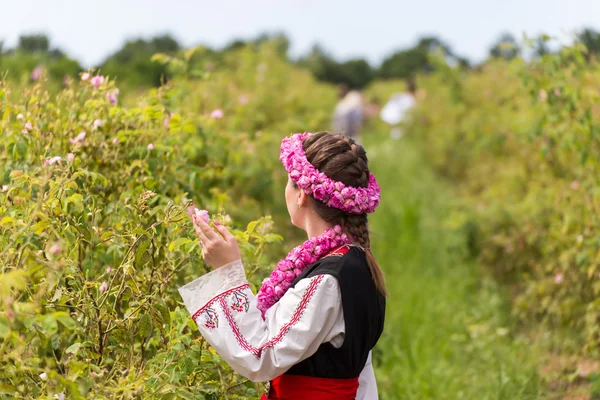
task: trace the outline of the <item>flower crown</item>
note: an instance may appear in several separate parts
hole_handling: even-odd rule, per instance
[[[380,202],[380,188],[373,174],[370,174],[368,188],[347,186],[341,182],[336,182],[317,170],[307,159],[303,147],[303,140],[312,134],[310,133],[298,133],[282,140],[280,152],[280,159],[292,180],[308,194],[321,201],[330,207],[339,209],[347,213],[355,214],[372,213]]]

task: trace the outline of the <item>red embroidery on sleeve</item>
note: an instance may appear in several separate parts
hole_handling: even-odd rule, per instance
[[[316,289],[324,277],[324,275],[318,275],[310,284],[302,298],[298,306],[293,315],[292,319],[280,329],[279,333],[264,345],[261,350],[267,347],[272,347],[282,340],[294,324],[295,325],[299,321]]]
[[[272,347],[279,343],[294,325],[298,323],[308,305],[318,286],[324,278],[324,275],[318,275],[312,280],[301,299],[289,322],[282,326],[278,334],[262,346],[259,348],[252,346],[241,333],[226,303],[225,298],[221,297],[219,301],[224,312],[226,318],[232,330],[237,341],[243,349],[253,354],[256,358],[260,358],[263,350],[268,347]]]
[[[248,312],[250,303],[246,294],[244,294],[242,290],[237,290],[239,291],[234,291],[232,294],[232,300],[231,309],[232,309],[239,312]]]
[[[210,308],[206,308],[204,312],[206,318],[205,325],[208,329],[214,329],[218,327],[219,321],[218,315],[216,311],[214,309]]]
[[[222,293],[221,293],[214,297],[210,300],[201,308],[192,315],[192,319],[195,321],[206,309],[211,308],[212,304],[216,302],[225,297],[231,293],[249,288],[249,284],[243,284],[228,290]]]
[[[219,300],[224,313],[226,318],[228,322],[231,327],[235,337],[238,342],[243,349],[255,355],[255,357],[260,358],[261,349],[256,348],[250,345],[246,339],[244,338],[230,312],[224,297]]]

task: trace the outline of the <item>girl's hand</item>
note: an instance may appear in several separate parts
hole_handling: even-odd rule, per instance
[[[214,222],[216,231],[201,218],[195,215],[192,216],[194,227],[202,245],[202,252],[204,261],[215,269],[223,266],[237,260],[241,259],[241,255],[236,238],[223,226],[217,221]]]

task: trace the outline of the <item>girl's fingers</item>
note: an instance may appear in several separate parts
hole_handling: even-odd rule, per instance
[[[198,227],[197,221],[197,217],[195,216],[193,216],[193,223],[195,231],[200,240],[203,244],[207,244],[210,240],[208,238],[199,226]]]
[[[220,222],[215,221],[215,228],[222,237],[229,243],[230,243],[235,240],[235,236],[229,232],[229,230],[224,226],[219,223]]]
[[[201,218],[196,217],[194,220],[195,222],[195,226],[197,226],[201,230],[208,241],[213,241],[219,238],[218,236],[212,228]]]

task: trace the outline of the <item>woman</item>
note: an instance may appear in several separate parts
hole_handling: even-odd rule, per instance
[[[360,143],[360,129],[363,122],[365,105],[360,91],[343,89],[341,91],[343,94],[341,99],[337,104],[334,110],[333,119],[333,129],[342,133]]]
[[[246,280],[238,246],[234,237],[226,228],[215,222],[216,233],[202,218],[194,217],[194,225],[202,245],[204,261],[216,269],[179,289],[186,306],[204,336],[217,352],[239,373],[254,381],[270,381],[270,391],[262,399],[316,399],[331,400],[358,399],[377,400],[377,389],[371,361],[371,351],[382,333],[385,309],[385,287],[383,274],[371,253],[366,214],[374,211],[380,200],[380,190],[374,176],[369,172],[365,150],[351,139],[339,134],[321,133],[314,134],[296,134],[283,140],[280,158],[290,176],[284,194],[292,223],[307,233],[309,240],[292,250],[263,283],[257,296],[252,293]]]

